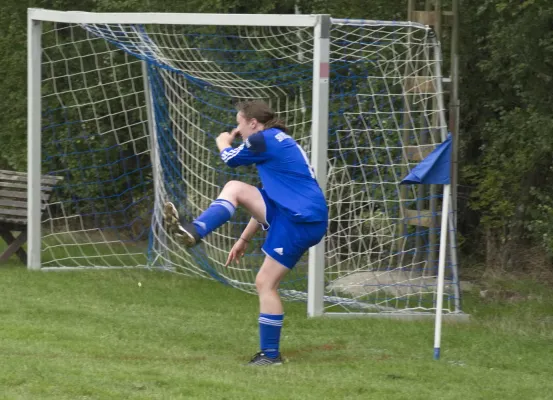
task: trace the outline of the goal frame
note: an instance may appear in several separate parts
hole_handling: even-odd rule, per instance
[[[333,19],[325,14],[298,15],[256,14],[151,13],[96,13],[72,11],[58,11],[30,8],[28,12],[27,32],[28,36],[28,178],[28,254],[27,269],[34,270],[41,270],[41,199],[40,190],[41,164],[41,69],[42,50],[41,46],[42,22],[106,24],[152,24],[242,26],[287,27],[309,27],[313,29],[313,54],[312,67],[313,71],[311,141],[311,162],[320,186],[325,192],[327,184],[327,162],[329,111],[330,31]],[[309,317],[324,316],[375,316],[409,318],[434,317],[439,314],[434,312],[411,314],[398,312],[397,314],[375,313],[329,313],[324,311],[325,245],[324,240],[309,250],[308,269],[307,312]],[[155,127],[151,115],[151,98],[146,88],[146,109],[148,113],[148,125],[150,136],[155,135]],[[446,233],[442,232],[440,243],[440,251],[445,259],[448,242]],[[449,230],[449,245],[452,257],[456,257],[455,240],[455,233]],[[452,216],[445,212],[442,216],[442,227],[452,226]],[[440,253],[441,283],[439,278],[438,291],[443,289],[443,261]],[[421,24],[409,22],[393,22],[397,25],[421,27]],[[454,317],[469,317],[464,314],[451,313],[443,316],[447,318]],[[370,21],[348,20],[350,24],[370,24]],[[440,63],[436,63],[436,76],[441,77]],[[451,200],[444,190],[444,203],[451,204]],[[441,135],[444,140],[448,129],[442,129]],[[439,56],[439,47],[436,43],[434,47],[437,56]],[[437,78],[436,85],[441,89],[442,82]],[[144,79],[148,79],[146,67],[143,71]],[[445,114],[441,113],[440,117],[445,122]],[[442,104],[439,109],[443,109],[443,99],[439,98]],[[457,299],[459,293],[456,287]]]

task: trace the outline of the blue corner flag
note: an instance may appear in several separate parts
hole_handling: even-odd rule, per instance
[[[451,147],[452,143],[451,135],[448,135],[447,139],[439,145],[406,176],[401,182],[401,184],[450,184]]]

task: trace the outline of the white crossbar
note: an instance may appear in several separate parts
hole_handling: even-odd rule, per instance
[[[196,25],[219,25],[242,26],[265,26],[311,27],[316,25],[319,15],[299,15],[257,14],[253,15],[243,14],[173,13],[94,13],[75,11],[59,11],[29,8],[28,13],[29,18],[33,20],[69,23],[106,24],[151,24]]]
[[[384,26],[391,27],[389,26],[406,27],[410,27],[423,29],[430,30],[431,28],[423,24],[417,22],[401,21],[385,21],[375,20],[353,19],[347,19],[331,18],[331,23],[334,25],[341,25],[364,26]]]

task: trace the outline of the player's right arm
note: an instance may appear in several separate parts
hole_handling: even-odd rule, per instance
[[[269,158],[266,147],[265,138],[262,131],[252,135],[242,144],[236,148],[228,147],[223,149],[220,154],[221,158],[228,166],[233,167],[256,164],[267,160]]]

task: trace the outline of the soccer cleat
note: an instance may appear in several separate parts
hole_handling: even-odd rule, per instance
[[[173,203],[167,201],[164,206],[163,214],[164,220],[164,224],[168,233],[174,237],[178,241],[187,247],[192,247],[199,243],[201,239],[196,230],[196,227],[191,223],[180,224],[179,219],[179,215],[177,210]]]
[[[249,362],[245,365],[252,366],[261,366],[278,365],[282,365],[283,361],[280,354],[275,358],[271,358],[266,356],[263,352],[257,352],[253,357],[250,362]]]
[[[163,215],[164,223],[166,227],[167,231],[171,233],[177,229],[179,224],[179,216],[178,212],[176,208],[172,202],[166,202],[164,205]]]

